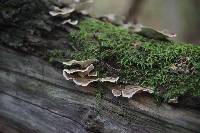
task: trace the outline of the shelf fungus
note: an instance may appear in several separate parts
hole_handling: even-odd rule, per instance
[[[123,24],[122,27],[126,29],[128,29],[132,32],[136,33],[148,38],[158,40],[169,40],[171,38],[175,38],[176,36],[176,34],[168,31],[169,30],[157,30],[150,27],[144,26],[141,24],[135,24],[135,25],[131,23],[127,23],[129,24]]]
[[[114,85],[110,88],[112,89],[112,93],[115,97],[119,97],[120,96],[130,98],[134,96],[135,94],[144,92],[148,92],[150,94],[154,93],[152,92],[154,91],[150,88],[146,88],[138,86],[130,85]]]
[[[71,8],[67,7],[61,8],[54,6],[53,11],[49,11],[49,14],[52,16],[65,15],[69,16],[70,14],[71,13],[75,11],[75,8]]]
[[[89,59],[82,61],[72,60],[68,62],[63,62],[63,63],[67,68],[63,70],[63,76],[64,76],[66,80],[71,80],[76,84],[82,86],[88,86],[90,83],[99,81],[100,82],[109,82],[114,83],[118,81],[119,77],[102,77],[100,78],[95,70],[94,62],[95,63],[98,61],[95,59]]]
[[[66,7],[62,7],[61,9],[61,7],[53,6],[51,11],[49,11],[49,14],[53,17],[59,17],[65,20],[62,20],[61,24],[66,25],[64,24],[69,24],[74,26],[78,24],[78,20],[73,20],[71,19],[73,15],[72,13],[77,12],[81,13],[82,14],[87,15],[89,14],[88,10],[91,6],[93,2],[93,0],[72,0],[68,1],[62,2],[60,3],[67,6]]]
[[[74,20],[69,19],[65,20],[61,23],[63,24],[67,24],[67,23],[71,25],[75,25],[74,26],[78,24],[78,20]]]
[[[63,63],[66,67],[63,71],[63,76],[64,76],[66,80],[71,80],[76,84],[80,86],[87,86],[91,83],[96,82],[108,82],[107,87],[111,89],[112,90],[112,94],[117,97],[120,96],[130,98],[137,93],[146,92],[151,93],[149,94],[153,93],[153,90],[150,88],[146,88],[138,86],[130,85],[126,85],[114,84],[118,81],[119,77],[102,77],[100,78],[95,70],[95,66],[94,64],[98,62],[96,59],[90,59],[82,61],[72,60],[67,62],[63,62]]]
[[[154,29],[149,27],[145,27],[141,25],[140,26],[140,27],[135,28],[137,29],[136,32],[137,33],[148,38],[150,38],[158,40],[169,40],[167,39],[172,38],[176,37],[176,34],[174,33],[172,33],[167,30],[160,30],[162,31],[156,30]]]

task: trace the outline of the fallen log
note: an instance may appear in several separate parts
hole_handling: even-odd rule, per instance
[[[164,133],[162,132],[177,133],[181,132],[185,133],[200,132],[200,114],[198,110],[199,105],[185,107],[165,104],[158,105],[154,101],[152,96],[146,95],[137,95],[134,99],[118,98],[114,97],[109,90],[105,90],[103,97],[98,102],[96,96],[96,90],[83,88],[65,80],[62,74],[62,66],[51,64],[47,61],[48,55],[53,50],[58,49],[65,49],[70,50],[63,54],[65,58],[69,57],[69,53],[72,48],[70,44],[70,40],[65,35],[76,29],[76,27],[69,25],[62,25],[60,19],[54,19],[49,14],[50,6],[60,4],[54,1],[37,0],[33,1],[29,0],[22,0],[18,1],[10,0],[2,0],[0,4],[1,9],[0,18],[0,69],[0,132],[9,132],[13,133],[24,132],[40,132],[44,133],[63,132],[116,132],[141,132]],[[80,13],[74,13],[74,16],[84,18]]]

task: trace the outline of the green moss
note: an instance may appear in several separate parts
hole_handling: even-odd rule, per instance
[[[113,70],[106,68],[101,62],[99,73],[113,74],[117,74],[120,78],[119,82],[124,81],[134,84],[144,86],[149,86],[155,89],[155,95],[158,99],[162,99],[167,100],[174,97],[187,94],[198,96],[200,96],[200,46],[176,42],[168,41],[160,41],[146,38],[137,34],[131,34],[126,30],[120,28],[107,23],[104,23],[94,19],[88,19],[81,22],[79,26],[80,30],[71,33],[70,36],[71,40],[76,48],[80,50],[79,52],[75,52],[72,56],[74,58],[80,60],[91,58],[95,58],[102,62],[110,65]],[[180,71],[172,72],[171,68],[172,64],[185,70]],[[180,64],[183,62],[184,64]]]

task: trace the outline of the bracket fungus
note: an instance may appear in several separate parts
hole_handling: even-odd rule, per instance
[[[129,24],[123,24],[122,27],[126,29],[128,29],[133,32],[143,36],[151,39],[162,40],[168,40],[170,38],[175,38],[176,36],[176,34],[174,33],[172,33],[167,30],[157,30],[150,27],[144,26],[141,24],[134,24],[134,25],[131,23],[127,23]]]
[[[60,17],[66,19],[61,22],[64,26],[64,24],[69,24],[74,26],[78,24],[78,20],[73,20],[69,18],[72,12],[73,13],[75,11],[80,13],[84,15],[88,15],[89,14],[88,10],[91,6],[91,5],[93,2],[93,0],[74,0],[72,1],[68,0],[63,3],[65,6],[67,3],[67,7],[59,8],[61,7],[53,6],[52,11],[49,11],[49,14],[54,17]]]
[[[75,8],[69,8],[67,7],[61,8],[54,6],[54,10],[53,11],[49,11],[49,14],[52,16],[64,15],[68,15],[66,16],[71,15],[69,14],[75,11]]]
[[[94,62],[95,63],[98,61],[94,59],[89,59],[87,60],[82,61],[72,60],[67,62],[63,62],[64,65],[68,67],[63,70],[63,76],[64,76],[66,80],[71,80],[76,84],[80,86],[88,86],[90,83],[95,82],[108,82],[112,84],[111,86],[109,85],[108,84],[108,88],[111,88],[112,92],[113,95],[117,97],[120,96],[130,98],[137,93],[144,92],[153,93],[152,89],[150,88],[144,88],[139,86],[129,85],[125,85],[113,84],[116,83],[118,81],[119,77],[98,77],[97,73],[95,70]]]
[[[63,62],[64,65],[69,66],[75,65],[79,65],[83,68],[88,66],[98,61],[95,59],[89,59],[87,60],[82,61],[72,60],[67,62]]]
[[[155,34],[161,35],[165,37],[151,38],[141,34],[139,34],[140,31],[145,29],[147,27],[142,28],[138,26],[137,32],[130,32],[129,30],[104,22],[95,19],[87,18],[78,24],[79,30],[70,33],[69,38],[72,41],[74,46],[78,48],[72,55],[72,59],[81,60],[94,58],[99,60],[97,65],[98,75],[115,75],[119,76],[119,80],[114,85],[134,85],[146,88],[150,87],[154,91],[153,96],[158,102],[168,102],[168,100],[185,95],[200,96],[199,87],[199,59],[200,47],[193,45],[167,40],[171,37],[175,37],[175,34],[167,33],[166,31],[148,30],[146,31],[155,31]],[[112,87],[111,89],[115,96],[122,96],[122,90]],[[130,97],[142,91],[135,92],[132,88],[129,96],[126,97]],[[108,88],[107,83],[103,83],[104,87]],[[127,91],[123,89],[123,96],[124,96]],[[149,34],[153,37],[155,35]]]
[[[153,92],[153,90],[152,89],[148,87],[149,88],[140,87],[142,86],[128,85],[114,85],[110,88],[112,89],[112,93],[115,97],[119,97],[120,96],[130,98],[134,96],[135,94],[143,92],[148,92],[150,94],[154,93]]]
[[[167,30],[160,30],[162,31],[156,30],[154,29],[149,27],[145,27],[141,25],[139,26],[141,27],[135,28],[138,30],[134,31],[139,34],[148,38],[150,38],[158,40],[169,40],[167,39],[176,37],[176,34],[175,33],[171,33]]]
[[[146,87],[136,86],[132,84],[128,84],[124,82],[120,82],[123,84],[114,84],[118,81],[119,77],[98,77],[97,71],[95,69],[94,63],[98,61],[97,60],[89,59],[87,60],[82,61],[72,60],[67,62],[63,62],[64,65],[68,66],[67,68],[63,70],[63,74],[66,80],[71,80],[76,84],[80,86],[87,86],[91,83],[96,82],[108,82],[113,83],[113,87],[111,87],[112,93],[113,95],[117,97],[120,96],[124,97],[129,98],[133,97],[135,94],[143,92],[148,92],[146,93],[152,94],[153,92],[152,88]],[[135,28],[135,32],[139,34],[143,34],[145,36],[151,37],[155,39],[167,39],[170,37],[175,37],[175,35],[173,34],[168,34],[165,30],[165,32],[158,31],[151,28],[140,26],[142,25],[137,25],[139,26]],[[141,44],[142,43],[137,41],[133,44],[135,48],[140,46]],[[64,24],[73,22],[71,20],[71,19],[69,19],[62,23]],[[75,26],[75,22],[71,24]],[[78,65],[79,67],[76,66]]]
[[[64,65],[68,67],[67,68],[63,70],[63,76],[64,76],[66,80],[71,80],[76,84],[82,86],[88,86],[90,83],[99,81],[100,82],[109,82],[114,83],[118,81],[119,77],[98,77],[96,70],[95,72],[95,67],[93,63],[97,62],[97,60],[93,59],[90,59],[82,61],[72,60],[68,62],[63,62]]]
[[[75,11],[75,8],[69,7],[60,8],[56,6],[54,6],[53,9],[53,11],[49,11],[49,14],[54,17],[57,17],[58,16],[65,19],[69,17],[71,14],[72,13]],[[74,20],[69,19],[62,21],[62,23],[63,25],[67,23],[71,25],[75,25],[74,26],[78,24],[78,20]]]
[[[78,20],[74,20],[68,19],[66,20],[65,20],[61,23],[64,24],[68,23],[72,25],[77,25],[78,24]]]

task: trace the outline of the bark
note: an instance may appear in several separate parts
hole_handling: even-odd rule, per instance
[[[58,132],[62,133],[71,132],[103,132],[108,133],[112,132],[117,133],[126,132],[130,133],[135,132],[144,133],[148,132],[153,133],[161,133],[165,132],[174,133],[179,133],[200,132],[200,113],[196,110],[192,109],[180,108],[164,104],[159,106],[155,104],[150,96],[139,96],[134,99],[115,98],[110,92],[105,90],[103,99],[98,105],[95,96],[95,90],[89,90],[77,86],[65,80],[62,75],[62,70],[53,66],[46,61],[46,53],[53,49],[70,49],[70,43],[66,36],[71,31],[76,29],[70,26],[64,26],[60,24],[61,20],[50,17],[48,13],[52,5],[61,5],[53,1],[39,0],[0,0],[0,48],[0,132],[23,133],[23,132],[38,133],[53,133]],[[75,13],[74,16],[81,18],[80,14]]]

